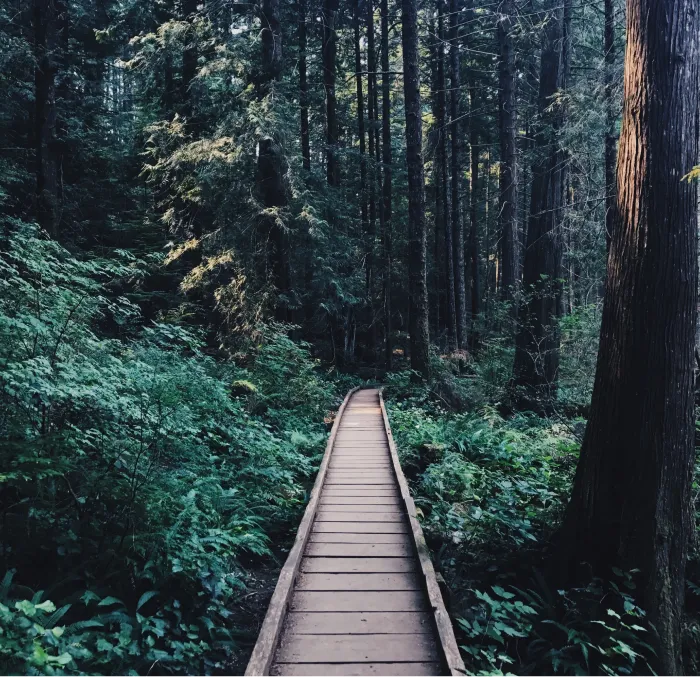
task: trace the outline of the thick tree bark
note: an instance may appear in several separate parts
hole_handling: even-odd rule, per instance
[[[283,294],[289,290],[290,281],[288,255],[288,246],[286,234],[273,213],[287,206],[287,193],[284,177],[284,160],[277,140],[265,135],[258,141],[258,154],[257,185],[259,194],[265,210],[261,220],[261,232],[266,241],[267,260],[271,269],[271,277],[278,294]],[[262,36],[262,68],[259,83],[259,91],[261,96],[267,95],[280,75],[282,68],[282,36],[279,18],[279,0],[261,0],[261,14],[263,23]],[[287,308],[278,303],[277,318],[283,320],[287,320]]]
[[[65,10],[62,4],[53,0],[34,0],[33,11],[35,78],[34,136],[36,191],[36,216],[38,224],[54,237],[58,236],[60,216],[59,211],[56,148],[56,86],[58,37],[60,13]]]
[[[604,0],[604,36],[603,41],[604,63],[604,95],[606,118],[605,147],[604,160],[606,198],[605,203],[606,210],[605,225],[606,248],[609,252],[615,217],[616,191],[615,171],[616,165],[616,114],[614,98],[614,69],[616,56],[614,34],[614,0]]]
[[[429,375],[429,328],[426,260],[427,235],[425,215],[424,171],[422,151],[422,121],[418,43],[417,10],[416,0],[402,0],[402,43],[403,49],[407,168],[408,181],[409,255],[409,295],[411,368],[425,376]]]
[[[564,173],[565,157],[560,145],[559,136],[564,120],[563,106],[552,99],[563,86],[564,72],[565,10],[556,0],[550,0],[548,21],[545,27],[541,59],[538,105],[539,120],[535,136],[535,160],[533,168],[532,195],[524,267],[523,285],[526,298],[520,309],[513,376],[520,406],[541,410],[548,408],[556,397],[558,379],[560,338],[558,320],[562,290],[562,251],[561,224],[563,215]]]
[[[328,184],[335,186],[339,185],[339,171],[337,155],[338,132],[336,110],[336,65],[337,37],[335,27],[336,15],[338,8],[338,0],[323,0],[322,7],[323,35],[322,57],[323,69],[323,77],[326,101],[326,131],[327,153],[327,178]]]
[[[473,117],[470,127],[471,182],[470,189],[470,228],[469,247],[471,263],[471,310],[472,322],[474,322],[481,311],[481,275],[479,257],[478,212],[479,166],[479,136],[477,126]],[[471,111],[475,111],[477,107],[477,96],[475,84],[472,80],[469,89]]]
[[[515,9],[513,0],[503,0],[499,9],[499,18],[497,30],[500,51],[499,66],[499,96],[500,158],[499,187],[500,196],[499,215],[501,235],[501,299],[512,300],[517,280],[517,182],[516,159],[516,121],[515,58],[512,33]]]
[[[466,292],[465,279],[464,234],[461,210],[460,188],[461,184],[461,126],[460,122],[461,112],[460,102],[461,94],[459,28],[459,17],[460,5],[459,0],[449,0],[450,78],[450,102],[451,176],[451,209],[450,216],[453,235],[454,280],[455,288],[457,343],[457,349],[465,349],[467,344]]]
[[[698,111],[700,102],[700,15],[695,0],[628,0],[623,119],[617,173],[618,192],[608,265],[599,354],[590,415],[563,532],[565,555],[572,565],[584,560],[605,576],[612,567],[640,569],[639,599],[658,631],[658,674],[681,674],[681,633],[688,538],[695,525],[690,501],[694,443],[693,362],[697,308],[697,206],[694,186],[681,179],[697,163],[700,134]]]
[[[298,0],[298,46],[299,54],[298,59],[299,81],[300,119],[301,146],[303,167],[306,171],[310,171],[310,146],[309,123],[309,101],[307,75],[307,28],[306,24],[307,4],[306,0]]]
[[[444,4],[438,0],[438,39],[437,43],[436,96],[436,122],[438,135],[436,147],[437,183],[438,192],[436,210],[436,217],[440,222],[435,231],[444,233],[445,247],[446,307],[446,320],[448,344],[448,351],[454,351],[457,346],[457,316],[453,236],[451,221],[448,217],[448,198],[447,191],[448,183],[446,139],[447,135],[446,114],[446,97]]]
[[[381,0],[381,51],[382,85],[382,169],[383,176],[382,195],[382,214],[384,238],[384,271],[385,279],[384,283],[385,329],[386,334],[385,347],[386,368],[391,370],[393,358],[392,331],[392,306],[391,302],[393,257],[392,216],[392,159],[391,136],[391,77],[389,67],[389,29],[388,0]]]

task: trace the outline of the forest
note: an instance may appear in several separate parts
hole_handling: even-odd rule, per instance
[[[394,436],[468,673],[498,675],[700,674],[700,524],[698,278],[700,146],[700,10],[692,0],[2,0],[0,12],[0,674],[82,675],[242,674],[314,483],[334,413],[354,386],[383,387]]]

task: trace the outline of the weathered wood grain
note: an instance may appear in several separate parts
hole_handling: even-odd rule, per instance
[[[424,611],[428,609],[428,603],[424,591],[384,591],[380,592],[350,591],[295,591],[290,603],[290,609],[297,611],[331,611],[335,612],[358,611]]]
[[[276,654],[276,661],[281,663],[346,662],[387,662],[394,661],[417,662],[433,662],[440,659],[434,636],[423,634],[401,635],[325,635],[321,640],[318,636],[285,634]]]
[[[426,634],[435,632],[430,612],[349,612],[341,613],[325,612],[317,613],[294,612],[287,615],[285,631],[295,634],[308,634],[312,635],[327,634],[403,634],[407,633],[418,634],[422,633]]]
[[[391,677],[401,675],[419,676],[428,675],[438,675],[442,674],[440,663],[414,663],[356,663],[298,664],[290,663],[273,665],[271,675],[303,676],[314,677],[319,676],[333,677],[337,675],[354,676],[382,676]]]
[[[383,557],[379,556],[359,557],[336,555],[329,557],[305,557],[301,566],[301,573],[354,573],[369,574],[378,573],[382,574],[393,573],[408,573],[416,571],[418,567],[415,558],[407,548],[408,555],[401,557]]]
[[[296,590],[319,590],[323,591],[330,590],[351,591],[416,590],[421,590],[419,581],[414,573],[349,573],[345,572],[329,573],[315,573],[303,573],[298,576],[296,583]]]

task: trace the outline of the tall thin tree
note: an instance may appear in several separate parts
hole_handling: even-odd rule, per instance
[[[515,57],[513,41],[513,28],[515,9],[513,0],[503,0],[498,9],[497,35],[499,46],[499,111],[500,155],[499,190],[500,195],[499,216],[501,235],[501,297],[506,300],[512,300],[517,278],[517,194],[516,151],[516,91]]]
[[[411,365],[415,371],[427,376],[429,372],[429,317],[426,260],[427,235],[425,213],[424,167],[422,152],[422,120],[418,42],[418,23],[417,0],[402,0],[402,35],[406,132],[406,149],[408,184],[409,254],[409,297]]]
[[[298,60],[299,82],[300,126],[302,159],[303,167],[306,171],[310,171],[310,145],[309,122],[309,100],[307,76],[307,0],[298,0]]]
[[[289,266],[286,235],[278,217],[279,211],[288,205],[287,192],[284,177],[285,169],[283,156],[278,140],[269,135],[264,135],[258,141],[257,187],[264,209],[261,219],[261,232],[266,245],[267,259],[271,269],[271,277],[278,294],[282,295],[289,290]],[[262,38],[262,68],[257,82],[260,96],[269,96],[282,72],[282,34],[279,16],[279,0],[261,0],[260,10],[263,21]],[[287,320],[287,310],[284,304],[278,303],[277,312],[278,319]]]
[[[322,5],[323,39],[322,50],[323,78],[326,103],[326,133],[327,155],[327,181],[330,185],[339,186],[340,178],[337,155],[338,133],[336,95],[336,59],[337,47],[336,18],[338,7],[338,0],[323,0]]]
[[[554,99],[564,84],[565,9],[557,0],[548,0],[547,17],[542,46],[538,103],[539,120],[535,134],[535,161],[533,165],[532,194],[524,266],[523,285],[526,296],[519,313],[513,376],[520,405],[538,410],[549,407],[556,396],[559,366],[559,349],[560,339],[558,321],[562,288],[561,282],[562,254],[561,224],[563,216],[564,176],[565,155],[560,142],[560,134],[564,121],[564,109],[562,103]]]
[[[436,219],[440,219],[440,229],[444,235],[445,251],[446,305],[447,346],[449,351],[454,351],[457,346],[457,316],[455,274],[455,264],[452,223],[448,215],[448,195],[447,146],[446,141],[448,133],[446,114],[445,42],[446,34],[444,22],[445,6],[443,0],[438,0],[437,54],[436,83],[436,121],[437,127],[436,160],[437,192]]]
[[[467,339],[467,322],[464,245],[464,229],[462,220],[460,191],[462,167],[461,162],[461,123],[460,32],[460,8],[461,4],[459,0],[449,0],[449,36],[450,48],[449,52],[450,88],[450,129],[451,151],[451,225],[452,229],[456,312],[457,349],[466,349]]]
[[[681,644],[686,561],[690,535],[695,527],[690,497],[694,454],[694,407],[693,374],[697,308],[698,261],[697,254],[697,207],[695,187],[682,178],[697,163],[700,137],[700,14],[695,0],[628,0],[623,116],[617,171],[617,193],[596,374],[591,409],[563,532],[565,556],[573,566],[585,559],[598,574],[607,575],[611,568],[639,569],[638,595],[656,629],[659,674],[681,674]]]
[[[389,55],[389,19],[388,0],[381,0],[381,58],[382,80],[382,175],[383,179],[382,190],[382,212],[384,243],[384,303],[385,325],[385,357],[387,369],[391,369],[393,357],[392,330],[392,311],[391,294],[392,290],[393,248],[392,217],[392,158],[391,135],[391,79]]]

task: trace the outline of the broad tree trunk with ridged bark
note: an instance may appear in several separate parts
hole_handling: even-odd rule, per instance
[[[696,187],[682,179],[697,162],[699,148],[700,64],[700,13],[695,0],[628,0],[623,116],[617,171],[617,188],[597,367],[589,420],[583,442],[572,495],[562,533],[563,556],[572,570],[583,560],[599,575],[608,576],[612,568],[638,569],[637,594],[657,632],[657,674],[681,674],[681,630],[689,537],[694,529],[691,488],[694,453],[694,408],[693,375],[697,306],[697,214]]]

